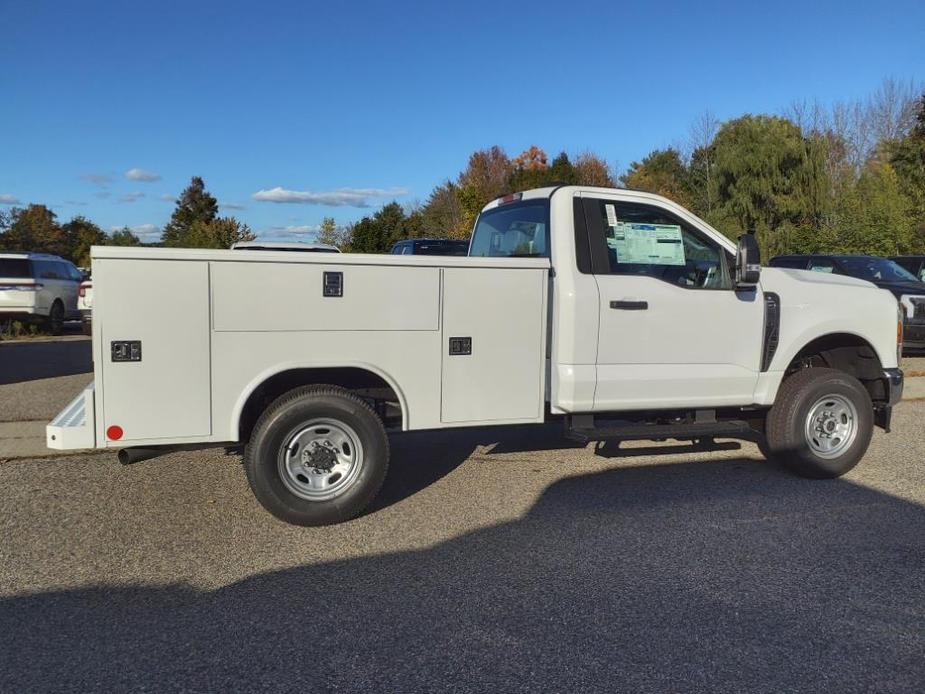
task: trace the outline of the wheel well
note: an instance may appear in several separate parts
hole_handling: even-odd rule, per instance
[[[868,390],[873,400],[884,400],[886,396],[882,364],[876,352],[870,344],[864,339],[852,334],[831,334],[814,339],[800,350],[787,368],[785,378],[802,369],[821,366],[840,370],[855,376]]]
[[[251,432],[262,412],[278,397],[295,388],[307,385],[332,385],[341,387],[356,394],[369,402],[387,426],[401,426],[403,413],[401,400],[396,392],[384,378],[374,372],[358,367],[327,367],[325,368],[296,368],[283,371],[269,377],[252,391],[242,409],[239,421],[239,439],[242,443],[249,440]]]

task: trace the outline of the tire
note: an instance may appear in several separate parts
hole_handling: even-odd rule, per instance
[[[342,388],[328,385],[299,387],[281,396],[266,409],[257,422],[245,450],[244,465],[249,483],[255,495],[264,508],[280,520],[300,526],[318,526],[342,522],[355,517],[365,509],[379,492],[386,476],[389,458],[389,444],[382,421],[364,401]]]
[[[51,307],[47,321],[47,328],[50,334],[54,336],[59,336],[63,333],[65,314],[64,306],[59,300],[55,300]]]
[[[866,453],[873,431],[873,410],[870,396],[862,384],[854,377],[842,371],[826,368],[809,368],[796,373],[782,383],[775,402],[767,416],[766,429],[767,447],[771,458],[803,477],[822,479],[842,476],[854,467]]]

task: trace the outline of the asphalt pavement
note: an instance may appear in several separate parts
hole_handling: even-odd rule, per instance
[[[367,515],[337,527],[302,529],[279,523],[260,508],[247,487],[239,456],[219,450],[178,453],[123,468],[111,453],[0,462],[0,691],[341,691],[919,692],[925,684],[925,402],[905,402],[895,410],[893,434],[876,433],[866,460],[842,480],[801,480],[764,461],[752,444],[729,443],[726,450],[698,453],[685,446],[642,443],[597,449],[570,445],[555,425],[394,435],[393,464],[383,493]]]

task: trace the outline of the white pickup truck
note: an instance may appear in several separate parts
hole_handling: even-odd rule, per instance
[[[679,206],[658,196],[625,190],[563,186],[508,195],[485,206],[476,222],[468,257],[333,254],[97,247],[92,250],[95,291],[93,343],[94,382],[47,427],[47,444],[57,449],[116,448],[123,463],[181,448],[245,443],[245,471],[256,497],[274,516],[294,524],[315,525],[348,520],[367,507],[382,485],[390,458],[386,426],[410,430],[564,421],[566,435],[579,440],[674,439],[701,441],[719,437],[757,440],[767,454],[805,477],[841,476],[865,455],[875,424],[888,431],[892,406],[901,398],[901,314],[894,296],[866,282],[842,276],[760,267],[754,238],[745,234],[737,245]]]

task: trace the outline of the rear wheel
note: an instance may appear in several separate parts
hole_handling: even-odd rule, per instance
[[[64,306],[60,301],[56,300],[51,307],[47,321],[47,328],[51,335],[59,336],[63,333],[65,314]]]
[[[309,386],[290,391],[271,404],[257,422],[245,452],[245,467],[250,485],[260,503],[272,514],[283,521],[304,526],[324,525],[348,520],[359,514],[376,496],[385,478],[389,456],[388,440],[381,420],[365,402],[348,391],[334,386]]]
[[[771,458],[778,461],[799,475],[812,478],[833,478],[845,474],[859,462],[867,450],[873,431],[873,407],[868,392],[856,378],[841,371],[825,368],[811,368],[799,372],[784,381],[780,388],[774,405],[768,414],[766,426],[767,449]]]

